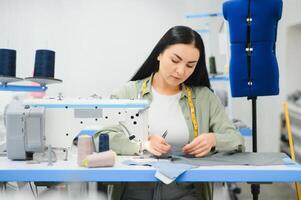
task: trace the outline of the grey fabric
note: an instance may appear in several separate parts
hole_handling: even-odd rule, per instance
[[[174,180],[183,173],[191,168],[195,168],[199,166],[207,166],[230,165],[242,165],[259,166],[278,165],[293,164],[285,162],[285,159],[289,157],[285,153],[267,152],[262,153],[242,152],[224,152],[220,153],[217,153],[210,156],[205,157],[201,158],[190,158],[182,156],[171,156],[170,159],[158,159],[158,161],[152,162],[136,162],[132,160],[127,160],[122,163],[128,165],[152,166],[156,168],[159,172],[169,178]]]
[[[127,160],[123,162],[123,164],[130,165],[150,166],[152,166],[156,168],[160,173],[164,175],[170,179],[175,179],[180,175],[186,171],[197,166],[189,165],[191,164],[179,163],[173,163],[171,160],[167,159],[159,159],[158,161],[154,162],[139,162],[139,163],[132,160]]]
[[[256,153],[250,152],[220,152],[222,153],[217,153],[210,156],[199,158],[189,158],[181,156],[173,156],[172,159],[174,163],[182,163],[189,164],[195,166],[204,166],[225,165],[248,165],[255,166],[276,165],[280,165],[289,164],[284,161],[288,157],[285,153],[267,152]]]

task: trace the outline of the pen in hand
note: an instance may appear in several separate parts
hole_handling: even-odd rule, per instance
[[[163,133],[162,138],[164,138],[165,139],[167,135],[168,131],[167,133],[167,130]]]

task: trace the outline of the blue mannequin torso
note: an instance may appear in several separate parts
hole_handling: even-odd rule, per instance
[[[248,73],[248,65],[246,49],[247,42],[248,26],[246,20],[248,16],[248,0],[228,0],[223,5],[223,12],[225,19],[229,22],[231,49],[230,72],[230,81],[232,96],[235,97],[244,97],[242,96],[252,97],[270,95],[277,95],[279,92],[279,77],[278,66],[275,53],[275,46],[278,20],[281,18],[282,8],[282,0],[250,0],[250,16],[252,20],[250,24],[250,40],[252,51],[250,59],[250,70]],[[247,83],[251,81],[251,85]]]

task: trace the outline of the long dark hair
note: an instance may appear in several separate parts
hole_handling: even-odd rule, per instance
[[[210,84],[206,64],[205,50],[202,38],[197,32],[188,27],[184,26],[175,26],[168,30],[156,45],[149,56],[143,64],[134,75],[131,79],[131,81],[140,80],[145,78],[149,76],[153,73],[159,71],[159,62],[157,58],[163,51],[171,45],[178,44],[193,44],[198,49],[200,53],[200,57],[198,61],[195,69],[191,76],[187,79],[184,83],[189,86],[204,86],[210,88]]]

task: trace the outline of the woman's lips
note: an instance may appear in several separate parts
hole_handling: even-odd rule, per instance
[[[181,80],[181,78],[174,76],[171,77],[177,80]]]

